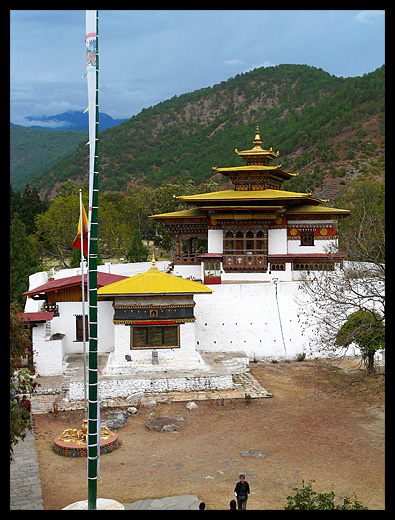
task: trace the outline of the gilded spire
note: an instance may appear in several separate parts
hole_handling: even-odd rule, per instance
[[[152,261],[151,266],[149,270],[150,271],[158,271],[158,268],[156,267],[156,263],[154,255],[154,252],[152,256]]]
[[[262,143],[260,136],[260,133],[258,125],[256,128],[255,138],[253,142],[255,146],[260,146]]]

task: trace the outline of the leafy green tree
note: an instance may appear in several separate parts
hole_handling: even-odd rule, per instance
[[[42,253],[43,254],[59,261],[64,268],[69,268],[69,258],[72,253],[72,244],[77,232],[79,217],[79,198],[77,194],[71,194],[66,196],[61,196],[56,200],[52,202],[48,210],[36,217],[36,237]]]
[[[29,353],[30,343],[28,332],[25,323],[21,321],[18,315],[18,310],[16,306],[12,304],[10,315],[10,460],[12,460],[14,447],[19,441],[24,439],[26,435],[26,430],[32,428],[30,413],[28,414],[20,395],[33,393],[37,383],[33,381],[31,372],[27,369],[22,369],[21,365],[23,356],[24,357]]]
[[[374,356],[377,350],[381,350],[385,348],[385,328],[382,316],[377,312],[366,310],[360,310],[350,315],[348,319],[343,325],[339,331],[336,338],[336,344],[343,347],[348,347],[351,343],[355,343],[361,351],[363,361],[369,373],[374,372]]]
[[[131,245],[127,251],[126,256],[128,262],[143,262],[147,261],[148,256],[149,252],[148,248],[143,244],[140,231],[138,229],[133,233]]]
[[[11,222],[10,229],[10,301],[17,303],[21,308],[24,300],[22,294],[29,289],[29,276],[39,270],[40,263],[36,249],[31,238],[27,236],[26,228],[22,221],[15,215]]]
[[[343,496],[343,504],[335,504],[335,494],[332,486],[331,492],[325,493],[318,493],[312,490],[312,483],[316,481],[311,479],[306,487],[302,479],[302,488],[293,487],[295,494],[292,496],[287,496],[287,503],[284,509],[287,510],[367,510],[368,508],[363,506],[357,499],[356,495],[354,495],[354,502],[353,504],[348,496]]]
[[[70,258],[73,254],[72,244],[77,233],[79,214],[79,199],[78,190],[79,186],[71,181],[67,181],[57,189],[58,198],[52,201],[47,211],[36,216],[36,229],[35,238],[43,255],[57,260],[65,268],[70,267]],[[112,202],[99,192],[98,233],[98,248],[103,258],[119,257],[125,255],[125,244],[130,243],[132,230],[122,218],[116,203]],[[83,192],[83,203],[86,211],[88,207],[88,194]]]

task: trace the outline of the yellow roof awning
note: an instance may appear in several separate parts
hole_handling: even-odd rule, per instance
[[[138,295],[171,295],[202,293],[211,293],[214,291],[203,284],[164,273],[158,270],[153,259],[153,264],[147,272],[139,274],[101,288],[97,290],[98,296],[115,296]]]

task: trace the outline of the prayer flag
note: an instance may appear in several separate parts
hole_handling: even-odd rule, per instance
[[[82,202],[82,213],[79,220],[77,234],[73,242],[71,247],[81,250],[81,221],[82,223],[82,236],[83,252],[88,259],[88,219]]]

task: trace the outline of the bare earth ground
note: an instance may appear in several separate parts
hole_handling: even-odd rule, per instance
[[[101,478],[98,482],[98,497],[111,498],[124,504],[143,499],[195,493],[206,505],[206,509],[228,509],[239,472],[245,473],[252,492],[248,505],[248,509],[283,509],[288,495],[293,494],[292,487],[301,487],[301,480],[315,479],[314,490],[328,493],[333,483],[336,495],[356,493],[361,503],[371,509],[384,509],[384,374],[366,377],[365,370],[348,370],[344,364],[339,367],[324,361],[309,360],[301,362],[251,363],[251,371],[264,388],[273,394],[273,398],[253,399],[249,404],[243,399],[198,401],[198,409],[186,410],[186,402],[176,402],[157,406],[156,416],[183,416],[186,420],[181,430],[174,432],[149,431],[145,425],[152,408],[141,408],[118,432],[120,447],[115,452],[101,456]],[[73,502],[87,499],[87,459],[62,457],[53,451],[53,439],[67,427],[79,428],[83,417],[83,410],[34,415],[34,427],[45,509],[59,509]],[[243,456],[241,451],[258,450],[264,455],[259,458]]]

